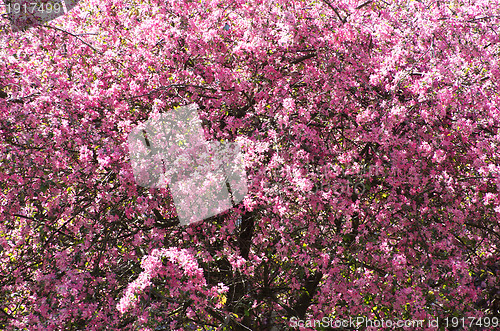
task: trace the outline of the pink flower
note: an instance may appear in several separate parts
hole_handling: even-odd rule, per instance
[[[443,150],[439,149],[434,154],[433,160],[439,163],[440,163],[445,159],[446,155],[446,154]]]

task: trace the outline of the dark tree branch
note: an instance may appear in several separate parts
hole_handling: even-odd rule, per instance
[[[368,1],[367,1],[356,7],[355,9],[358,10],[373,2],[374,1],[370,0]]]
[[[323,272],[317,271],[305,278],[304,286],[302,288],[302,293],[293,308],[294,313],[295,311],[296,316],[302,319],[304,318],[307,310],[311,303],[312,299],[316,293],[319,283],[323,276]]]
[[[155,214],[156,220],[155,224],[154,225],[159,228],[167,228],[175,226],[179,224],[180,222],[178,218],[179,217],[168,218],[170,219],[165,219],[163,215],[156,209],[153,209],[153,213]]]
[[[312,53],[300,57],[291,61],[292,64],[297,64],[306,60],[314,57],[317,56],[317,53]]]
[[[240,254],[243,258],[248,259],[255,226],[254,221],[254,213],[250,212],[243,215],[241,225],[241,231],[239,236],[238,241],[240,252]]]
[[[346,23],[346,19],[341,17],[337,9],[337,8],[334,7],[328,0],[324,0],[325,3],[334,11],[337,16],[341,21],[342,23]]]

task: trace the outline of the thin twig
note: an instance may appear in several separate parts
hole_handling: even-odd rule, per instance
[[[339,13],[337,9],[338,8],[336,8],[327,0],[323,0],[335,13],[339,19],[340,19],[342,23],[346,23],[346,22],[345,18],[342,18]]]
[[[50,28],[61,32],[65,33],[74,37],[83,43],[94,51],[102,55],[104,53],[93,47],[93,46],[86,42],[77,35],[62,29],[52,26],[48,25],[44,25],[44,27]]]
[[[298,58],[291,61],[292,64],[297,64],[311,58],[316,56],[318,54],[316,53],[312,53],[308,54]]]
[[[367,1],[360,5],[355,8],[357,10],[358,10],[373,2],[374,1],[371,0]]]

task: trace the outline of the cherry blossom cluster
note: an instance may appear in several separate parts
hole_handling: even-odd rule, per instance
[[[338,0],[81,0],[65,14],[26,29],[17,29],[7,15],[0,15],[0,330],[179,330],[202,329],[266,330],[287,328],[289,320],[342,320],[362,316],[372,320],[441,321],[450,317],[491,319],[500,315],[500,131],[499,3],[495,0]],[[200,138],[223,145],[239,144],[248,186],[247,195],[227,210],[191,224],[181,224],[173,184],[145,188],[136,181],[127,137],[141,123],[191,103],[199,106]],[[201,192],[196,189],[185,200],[195,206]]]

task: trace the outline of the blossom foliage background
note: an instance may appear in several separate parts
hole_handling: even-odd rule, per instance
[[[81,0],[73,10],[47,24],[13,32],[7,20],[1,21],[0,64],[0,330],[184,330],[195,329],[270,330],[272,326],[287,329],[290,317],[305,319],[364,317],[391,319],[424,319],[478,316],[500,317],[499,198],[499,27],[500,7],[497,1],[371,1],[193,0],[163,1]],[[197,224],[179,226],[169,188],[147,189],[136,185],[128,157],[127,134],[153,114],[193,103],[199,106],[206,140],[237,142],[242,148],[249,186],[248,195],[236,208]]]

